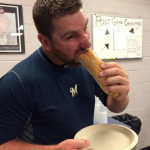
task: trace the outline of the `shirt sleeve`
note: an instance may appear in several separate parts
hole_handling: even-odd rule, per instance
[[[101,89],[99,85],[95,82],[95,96],[97,96],[103,104],[105,106],[107,106],[107,99],[108,95]]]
[[[16,72],[8,72],[7,74],[0,79],[0,144],[4,143],[18,137],[19,133],[22,131],[29,119],[32,114],[29,107],[28,99],[24,84],[22,80]]]

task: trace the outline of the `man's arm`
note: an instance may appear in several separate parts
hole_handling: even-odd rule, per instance
[[[12,140],[2,144],[1,146],[0,144],[0,150],[57,150],[57,146],[46,146],[38,145],[27,143],[23,141],[18,139],[13,139],[15,140]]]
[[[27,143],[19,139],[15,139],[10,141],[9,141],[1,145],[0,146],[0,150],[73,150],[86,148],[90,145],[89,141],[85,140],[78,140],[72,139],[66,140],[57,145],[40,145]]]
[[[110,111],[118,113],[123,111],[126,107],[128,103],[129,99],[128,97],[129,87],[129,83],[128,76],[123,68],[121,68],[117,63],[111,62],[113,63],[105,63],[101,65],[101,68],[104,69],[102,73],[101,71],[99,75],[102,77],[109,76],[114,76],[111,78],[109,78],[103,81],[103,85],[106,86],[106,89],[112,92],[116,92],[120,93],[118,97],[114,98],[112,98],[109,96],[108,95],[107,102],[107,107]],[[111,86],[112,84],[116,84],[115,86]]]
[[[113,98],[109,97],[107,99],[107,105],[108,109],[112,111],[113,112],[117,113],[121,112],[127,107],[129,100],[128,96],[125,96],[127,97],[123,100],[111,99]]]

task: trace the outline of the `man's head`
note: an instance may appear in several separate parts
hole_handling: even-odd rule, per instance
[[[37,1],[34,6],[33,11],[33,15],[36,27],[37,27],[38,33],[38,38],[42,45],[45,53],[51,61],[58,65],[63,64],[67,64],[73,66],[79,66],[80,64],[77,58],[78,54],[83,52],[85,49],[90,47],[91,45],[89,32],[87,27],[88,21],[88,19],[82,9],[82,4],[80,0],[37,0]]]
[[[54,18],[59,18],[66,15],[70,15],[75,13],[80,9],[82,8],[82,4],[81,0],[37,0],[34,5],[33,10],[33,17],[35,25],[38,31],[38,33],[40,33],[51,39],[51,37],[54,27],[52,22]]]

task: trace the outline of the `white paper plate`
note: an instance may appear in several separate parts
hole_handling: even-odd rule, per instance
[[[77,132],[74,138],[75,139],[86,139],[90,141],[91,145],[87,148],[84,150],[130,150],[136,145],[138,141],[138,137],[136,133],[132,130],[126,127],[120,125],[110,124],[99,124],[95,125],[92,125],[84,128]]]

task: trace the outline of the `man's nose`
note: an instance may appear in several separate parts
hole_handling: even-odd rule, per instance
[[[89,34],[83,34],[81,38],[80,45],[80,47],[86,49],[86,48],[90,48],[91,47],[90,36]]]

